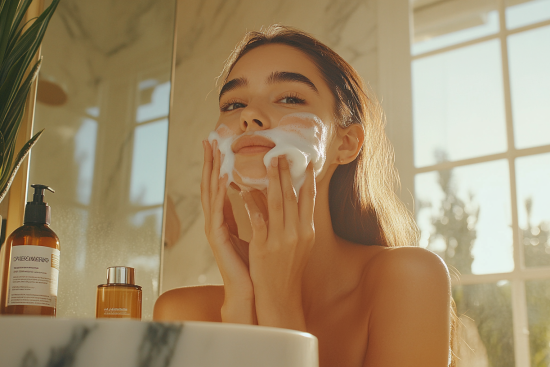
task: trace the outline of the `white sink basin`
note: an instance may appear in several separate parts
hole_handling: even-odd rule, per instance
[[[311,334],[275,328],[203,322],[161,323],[124,320],[66,319],[52,319],[40,317],[2,316],[0,320],[0,367],[34,366],[79,367],[318,367],[318,356],[317,339]]]

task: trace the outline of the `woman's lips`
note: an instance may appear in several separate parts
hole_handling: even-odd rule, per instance
[[[238,139],[233,143],[232,149],[235,154],[246,154],[265,153],[272,149],[276,145],[270,140],[262,136],[254,135],[245,135]]]

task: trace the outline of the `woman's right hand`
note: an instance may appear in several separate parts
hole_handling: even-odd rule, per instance
[[[226,205],[227,175],[220,178],[221,154],[215,140],[211,146],[206,139],[203,143],[204,151],[204,161],[201,186],[201,199],[205,220],[205,232],[209,243],[211,247],[224,282],[225,297],[221,312],[223,322],[250,324],[257,324],[256,318],[253,286],[248,267],[248,244],[241,240],[230,232],[228,218],[224,214],[224,205]]]

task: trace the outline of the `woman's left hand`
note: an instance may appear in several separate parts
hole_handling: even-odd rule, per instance
[[[313,167],[310,163],[306,170],[306,177],[300,191],[298,200],[292,185],[289,163],[285,157],[273,158],[267,171],[269,182],[267,193],[267,201],[268,221],[264,218],[251,194],[247,192],[243,193],[252,228],[252,237],[249,248],[249,267],[254,289],[258,325],[280,327],[306,331],[305,319],[302,304],[302,276],[315,240],[314,217],[314,210],[316,190]]]

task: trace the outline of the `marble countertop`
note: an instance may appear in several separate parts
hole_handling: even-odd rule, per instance
[[[169,323],[144,322],[127,320],[89,319],[54,319],[41,317],[1,316],[0,321],[0,367],[187,367],[318,367],[317,339],[311,334],[283,329],[255,326],[201,322]]]

